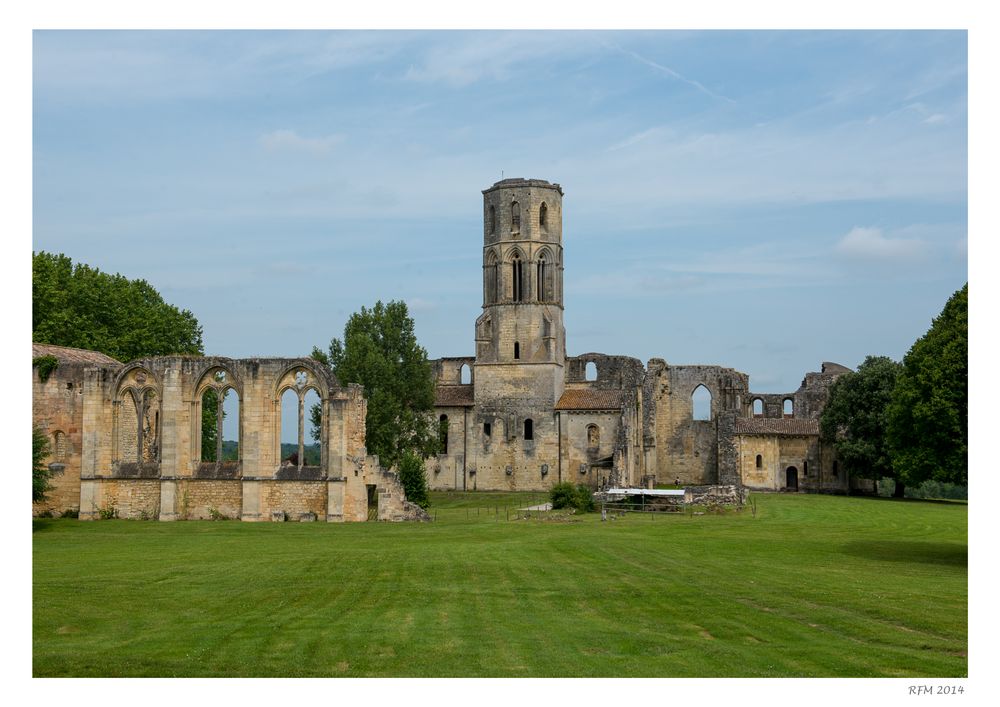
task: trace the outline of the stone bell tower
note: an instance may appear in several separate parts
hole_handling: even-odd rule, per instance
[[[504,400],[506,406],[516,406],[525,415],[551,411],[563,391],[563,372],[566,354],[563,314],[562,191],[560,185],[542,180],[517,178],[501,180],[484,191],[483,313],[476,321],[476,348],[475,397],[477,406],[491,407]]]

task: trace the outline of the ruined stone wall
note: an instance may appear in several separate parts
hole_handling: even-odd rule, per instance
[[[269,480],[260,482],[260,513],[265,520],[270,520],[275,512],[283,512],[288,520],[296,521],[301,519],[303,515],[312,514],[317,518],[325,519],[327,511],[327,485],[325,481],[289,481]]]
[[[159,516],[160,506],[160,481],[153,479],[131,479],[127,480],[111,479],[103,479],[95,482],[95,509],[98,517],[115,513],[117,518],[130,519],[155,519]]]
[[[467,443],[474,434],[478,440],[482,432],[473,428],[470,420],[471,410],[465,407],[436,407],[434,413],[435,424],[440,424],[440,418],[443,414],[447,417],[448,443],[448,451],[426,459],[425,468],[429,488],[433,490],[463,490],[465,486],[466,463],[468,458]]]
[[[49,375],[45,383],[41,381],[39,371],[33,368],[32,387],[32,401],[33,423],[45,433],[50,445],[51,453],[44,461],[45,465],[62,465],[62,471],[51,478],[51,488],[44,501],[33,505],[33,514],[45,512],[56,514],[79,509],[80,497],[80,478],[82,462],[83,418],[83,381],[86,364],[61,362]]]
[[[657,483],[709,484],[718,483],[719,443],[717,419],[721,412],[740,410],[747,391],[747,376],[734,370],[717,366],[679,366],[667,365],[658,359],[652,359],[649,368],[655,378],[648,391],[652,396],[646,403],[655,407],[652,424],[655,443],[655,474]],[[704,386],[711,395],[711,414],[709,420],[693,420],[692,394],[700,386]],[[647,448],[648,455],[648,435],[644,435]]]
[[[185,479],[177,482],[176,491],[178,497],[177,512],[181,520],[201,520],[213,518],[212,510],[230,519],[240,519],[242,512],[242,482],[238,480],[217,480]]]
[[[612,474],[614,457],[621,424],[621,414],[610,412],[560,412],[563,438],[562,451],[561,480],[577,484],[584,484],[595,489],[604,485]],[[596,446],[594,443],[594,431],[596,431]]]

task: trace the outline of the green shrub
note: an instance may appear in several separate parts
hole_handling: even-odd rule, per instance
[[[553,486],[550,491],[550,499],[553,509],[573,508],[582,512],[590,512],[594,510],[594,503],[590,489],[583,485],[575,486],[569,482],[563,482]]]
[[[404,489],[406,500],[416,504],[425,509],[430,505],[423,462],[422,458],[415,453],[407,451],[403,453],[398,465],[398,473],[400,482]]]
[[[79,509],[67,509],[62,512],[61,517],[66,518],[79,519]]]
[[[59,361],[55,356],[49,355],[44,356],[36,357],[32,359],[33,368],[37,368],[39,373],[39,378],[40,382],[45,383],[53,371],[59,366]]]
[[[208,509],[209,515],[211,520],[216,521],[230,520],[230,518],[216,508],[211,507]]]
[[[99,508],[98,511],[99,518],[102,520],[108,520],[118,518],[118,510],[114,505],[110,505],[110,506]]]
[[[576,508],[576,489],[572,483],[568,482],[562,482],[553,486],[550,491],[550,499],[553,509],[572,508]]]

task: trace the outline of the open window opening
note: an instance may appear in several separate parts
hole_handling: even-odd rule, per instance
[[[533,440],[533,420],[529,418],[524,420],[524,440]]]
[[[470,384],[472,381],[472,375],[470,366],[467,364],[463,364],[460,370],[460,384]]]
[[[703,385],[698,385],[692,393],[692,416],[694,420],[705,421],[711,420],[711,392]]]
[[[598,376],[596,363],[591,361],[586,364],[585,369],[585,381],[596,381]]]
[[[763,401],[759,398],[755,398],[752,403],[753,407],[753,417],[763,417]]]
[[[792,398],[786,398],[783,402],[783,413],[784,417],[793,417],[794,413],[794,404]]]

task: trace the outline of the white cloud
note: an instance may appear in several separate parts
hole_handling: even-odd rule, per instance
[[[345,139],[343,135],[332,135],[311,138],[298,135],[294,130],[280,129],[263,135],[259,139],[264,148],[274,151],[286,150],[299,151],[315,154],[326,154]]]
[[[924,240],[916,238],[894,238],[886,237],[880,228],[872,227],[853,227],[837,244],[836,249],[840,254],[854,258],[872,261],[911,261],[920,259],[926,254],[928,249],[927,244]]]

